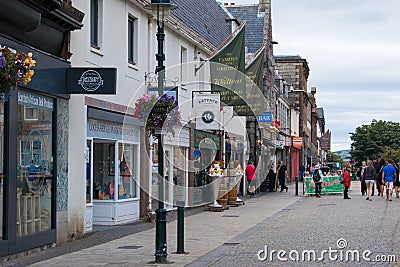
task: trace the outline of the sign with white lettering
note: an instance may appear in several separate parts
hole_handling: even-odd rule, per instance
[[[18,104],[43,109],[54,111],[54,103],[53,99],[35,94],[30,92],[29,93],[24,91],[18,91]]]
[[[140,142],[140,132],[138,127],[131,125],[122,124],[118,124],[106,121],[98,120],[88,119],[87,126],[87,136],[90,137],[108,139],[117,140],[121,140],[135,142]]]
[[[71,68],[67,69],[66,68],[67,87],[66,89],[68,94],[116,94],[116,68]]]
[[[270,112],[265,112],[262,114],[264,115],[256,116],[258,122],[272,122],[272,113]]]

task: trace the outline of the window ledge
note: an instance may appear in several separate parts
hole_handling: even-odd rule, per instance
[[[103,57],[104,55],[101,50],[93,47],[90,47],[90,51],[98,55]]]
[[[139,70],[138,66],[135,64],[129,63],[128,61],[128,67],[137,71]]]

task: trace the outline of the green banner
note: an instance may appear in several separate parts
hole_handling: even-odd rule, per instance
[[[321,193],[322,194],[342,193],[343,191],[342,187],[344,187],[340,183],[340,177],[338,176],[324,176],[323,179]],[[313,180],[312,177],[305,177],[305,185],[306,191],[305,189],[306,194],[315,194],[315,185]]]
[[[245,26],[243,25],[242,27],[223,48],[210,59],[211,65],[210,63],[211,89],[212,92],[219,92],[221,97],[220,101],[229,106],[241,106],[245,105],[245,101],[243,99],[245,95],[245,74],[244,76],[245,68]]]
[[[246,66],[245,75],[246,73],[245,84],[246,82],[245,100],[247,104],[243,106],[235,106],[234,109],[236,113],[240,116],[254,116],[261,115],[265,112],[270,111],[269,106],[261,90],[263,87],[263,76],[264,66],[265,46],[257,52]]]

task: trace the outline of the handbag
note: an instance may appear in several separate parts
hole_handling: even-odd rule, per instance
[[[340,176],[340,183],[343,184],[344,184],[344,177],[342,176]]]

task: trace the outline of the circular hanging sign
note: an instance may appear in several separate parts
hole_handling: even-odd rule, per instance
[[[78,81],[78,84],[85,90],[91,92],[96,91],[102,84],[103,86],[104,81],[101,76],[97,71],[92,70],[88,70],[83,73]]]

